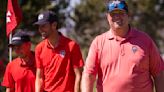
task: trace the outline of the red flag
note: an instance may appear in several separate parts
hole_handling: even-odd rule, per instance
[[[6,24],[7,22],[6,26],[6,30],[7,38],[9,36],[10,32],[11,32],[15,29],[18,24],[19,26],[20,21],[21,23],[22,17],[22,12],[20,8],[17,0],[8,0],[7,10],[6,19]]]

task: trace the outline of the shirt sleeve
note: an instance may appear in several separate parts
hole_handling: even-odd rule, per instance
[[[3,86],[11,88],[14,88],[14,84],[15,84],[11,71],[11,63],[9,63],[6,68],[6,70],[3,78],[2,85]]]
[[[92,42],[90,47],[89,50],[88,55],[86,59],[84,70],[84,74],[85,73],[96,75],[98,70],[98,48],[97,39],[94,39],[96,40],[92,40],[94,41]]]
[[[39,46],[38,45],[35,49],[35,54],[36,66],[38,68],[42,68],[43,66],[41,62],[40,56],[41,52],[41,47]]]
[[[153,77],[157,76],[160,72],[164,70],[164,62],[161,56],[160,55],[160,54],[156,46],[152,40],[149,50],[150,50],[150,56],[149,54],[150,60],[150,71]]]
[[[75,43],[72,49],[72,54],[71,52],[72,56],[71,54],[71,60],[74,68],[83,67],[84,64],[82,56],[79,45]]]

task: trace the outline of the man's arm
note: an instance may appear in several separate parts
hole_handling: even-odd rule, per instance
[[[36,73],[35,87],[35,92],[43,92],[43,70],[39,68],[37,68]]]
[[[156,92],[164,92],[164,71],[161,72],[161,73],[154,78],[154,80]]]
[[[81,86],[82,92],[93,92],[94,80],[95,82],[95,76],[91,74],[83,73],[82,78],[82,82]]]
[[[7,86],[6,91],[7,92],[15,92],[14,88],[8,88]]]
[[[75,79],[74,92],[81,92],[80,87],[81,80],[82,72],[82,68],[74,68],[75,75]]]

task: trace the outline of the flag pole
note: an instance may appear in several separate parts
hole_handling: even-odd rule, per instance
[[[12,39],[12,31],[14,31],[14,30],[20,23],[22,19],[22,12],[18,2],[18,0],[8,0],[7,5],[6,23],[7,23],[6,26],[6,33],[8,38],[9,36],[9,45],[11,43]],[[9,47],[9,60],[11,63],[12,59],[12,49],[13,48]]]
[[[9,62],[13,61],[12,60],[12,47],[9,47]],[[12,40],[12,32],[10,32],[9,39],[9,44],[11,44]]]

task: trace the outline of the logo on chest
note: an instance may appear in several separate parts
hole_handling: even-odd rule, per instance
[[[135,53],[139,50],[138,49],[137,46],[132,46],[132,52]]]
[[[64,50],[62,50],[59,52],[60,56],[64,58],[66,54],[66,51]]]

